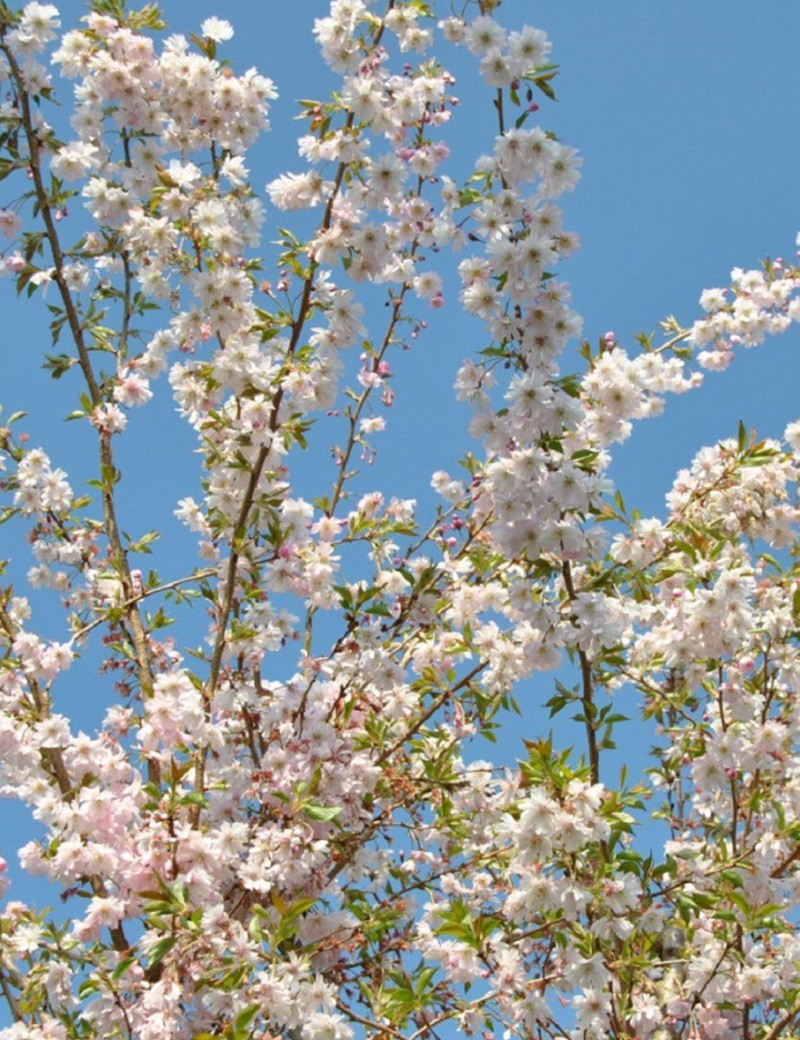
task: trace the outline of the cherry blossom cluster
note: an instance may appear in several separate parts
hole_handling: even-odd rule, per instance
[[[785,269],[783,260],[777,259],[761,271],[736,268],[731,272],[731,289],[709,289],[702,293],[700,303],[707,315],[692,326],[689,338],[694,345],[706,347],[698,355],[698,360],[704,368],[723,371],[730,363],[736,346],[748,348],[761,344],[767,336],[785,331],[791,323],[800,320],[800,303],[795,297],[798,287],[798,277],[795,269]]]
[[[30,596],[0,588],[0,793],[27,806],[36,826],[18,849],[0,844],[0,987],[11,1020],[0,1040],[68,1040],[79,1037],[334,1040],[437,1037],[449,1022],[466,1035],[592,1040],[774,1040],[796,1028],[800,860],[798,483],[800,420],[778,442],[748,432],[705,449],[677,476],[661,518],[628,513],[608,477],[614,445],[713,369],[797,319],[797,270],[776,260],[700,297],[705,318],[630,351],[611,333],[579,347],[580,373],[559,368],[583,329],[557,265],[578,247],[557,202],[578,183],[581,156],[533,118],[552,90],[551,42],[540,28],[505,29],[491,0],[466,3],[461,14],[417,0],[335,0],[313,28],[323,59],[342,84],[328,99],[301,102],[300,167],[254,185],[247,152],[268,125],[275,84],[254,69],[238,76],[223,54],[234,27],[211,16],[196,36],[168,35],[156,5],[129,12],[115,0],[94,0],[80,27],[62,34],[57,8],[36,2],[0,13],[2,274],[28,297],[46,293],[57,349],[46,366],[71,389],[95,454],[86,488],[20,432],[20,413],[0,428],[2,522],[31,543]],[[396,401],[391,375],[426,325],[419,313],[459,306],[481,330],[483,351],[454,361],[456,396],[472,408],[469,432],[482,448],[464,458],[464,474],[433,473],[434,506],[370,485],[368,465]],[[169,393],[198,441],[196,491],[171,504],[177,521],[196,538],[196,569],[176,575],[152,533],[127,535],[119,442],[133,443],[153,400]],[[468,57],[489,93],[482,153],[464,178],[449,167],[451,123],[463,117],[450,67]],[[483,742],[546,683],[564,738],[528,733],[516,765],[486,762]],[[69,917],[25,904],[8,878],[13,855],[63,899]],[[647,774],[615,783],[613,750],[619,737],[656,743]],[[331,448],[313,501],[298,490],[302,453],[314,436]],[[53,109],[52,68],[76,82],[68,132]],[[89,689],[98,720],[87,734],[70,706]],[[169,635],[173,619],[201,631],[200,640]],[[284,221],[273,256],[261,235]]]

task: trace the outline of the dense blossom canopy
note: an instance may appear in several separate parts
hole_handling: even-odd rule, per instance
[[[702,318],[628,350],[611,333],[580,346],[581,372],[565,375],[559,358],[583,332],[557,265],[578,246],[556,202],[579,178],[577,152],[534,122],[554,90],[549,40],[539,28],[505,29],[494,0],[467,2],[462,16],[418,0],[335,0],[313,29],[324,59],[342,81],[330,100],[303,100],[299,166],[264,185],[251,182],[247,150],[266,129],[276,86],[256,69],[238,73],[223,57],[233,26],[214,16],[191,38],[166,34],[156,5],[126,11],[123,0],[93,0],[79,28],[64,32],[54,5],[0,6],[0,227],[5,284],[48,304],[59,352],[47,360],[97,444],[93,481],[79,490],[43,447],[28,444],[20,413],[0,428],[4,530],[28,537],[34,560],[26,581],[61,606],[62,638],[45,639],[21,590],[0,589],[0,791],[28,805],[43,835],[18,850],[24,870],[48,878],[70,918],[16,900],[0,861],[0,988],[11,1016],[0,1040],[252,1038],[425,1040],[453,1034],[581,1040],[774,1040],[796,1034],[800,1017],[800,748],[796,486],[800,421],[787,427],[784,444],[748,433],[705,449],[675,479],[663,518],[628,512],[608,477],[613,448],[665,402],[800,317],[799,271],[775,261],[701,294]],[[427,308],[459,307],[485,324],[484,350],[459,362],[454,391],[473,408],[470,433],[482,445],[457,474],[434,472],[435,511],[373,488],[355,471],[391,426],[393,354],[421,329]],[[203,459],[195,496],[175,502],[175,517],[197,536],[197,568],[179,575],[153,549],[154,535],[125,536],[117,442],[136,436],[135,410],[170,391]],[[553,738],[529,733],[525,760],[508,769],[477,757],[532,675],[572,664],[575,683],[552,682],[551,714],[578,720],[585,746],[560,749]],[[447,63],[457,47],[472,55],[495,112],[467,179],[448,174],[447,122],[463,118]],[[640,692],[642,739],[656,744],[648,774],[631,780],[602,765],[625,719],[614,702],[623,685]],[[331,429],[336,477],[312,502],[296,491],[292,471],[312,423]],[[100,652],[103,665],[91,680],[105,717],[91,736],[64,714],[73,682]],[[201,650],[179,646],[162,630],[194,605],[210,619]],[[74,107],[64,141],[54,113],[54,75],[74,81]],[[264,222],[281,240],[274,272],[259,253]]]

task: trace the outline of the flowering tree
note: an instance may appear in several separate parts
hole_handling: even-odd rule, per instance
[[[610,335],[580,348],[581,373],[560,374],[559,355],[582,330],[556,266],[576,245],[554,201],[577,181],[577,153],[532,121],[555,75],[543,31],[502,29],[490,0],[443,19],[423,0],[335,0],[314,33],[342,87],[328,100],[302,101],[304,169],[273,180],[263,201],[251,184],[245,153],[266,126],[273,84],[253,69],[239,76],[221,56],[232,26],[211,17],[192,39],[167,35],[157,5],[126,11],[123,0],[94,0],[81,28],[60,35],[57,8],[32,1],[19,13],[0,3],[2,271],[21,294],[45,298],[59,352],[47,360],[97,443],[93,481],[78,495],[44,449],[27,445],[18,413],[0,429],[6,532],[27,534],[36,560],[26,579],[62,606],[63,639],[39,636],[27,599],[8,585],[0,593],[0,747],[3,793],[29,805],[44,834],[18,850],[25,870],[47,877],[67,902],[71,919],[6,898],[0,917],[0,983],[11,1020],[1,1040],[110,1037],[328,1040],[440,1038],[453,1023],[470,1036],[774,1040],[796,1034],[800,1017],[800,938],[795,929],[800,867],[798,583],[795,489],[800,422],[786,429],[787,446],[747,434],[703,450],[676,479],[662,520],[628,513],[607,477],[611,448],[674,393],[800,317],[799,272],[773,262],[702,295],[703,318],[629,352]],[[415,313],[446,305],[448,255],[460,248],[461,308],[485,322],[484,349],[458,369],[456,393],[472,405],[480,454],[465,456],[463,477],[434,473],[435,511],[363,487],[355,456],[371,452],[393,401],[390,361]],[[183,575],[123,530],[119,450],[165,374],[202,455],[197,496],[177,502],[176,516],[198,536],[198,567]],[[575,685],[552,681],[551,714],[578,720],[585,746],[567,750],[534,733],[515,769],[476,759],[473,737],[492,733],[531,673],[555,670],[564,659],[574,667]],[[446,62],[454,46],[471,52],[494,102],[481,156],[462,184],[447,174],[447,121],[460,116]],[[621,717],[612,695],[624,685],[641,691],[642,720],[657,743],[648,775],[630,784],[606,764]],[[336,477],[312,503],[296,493],[292,469],[312,424],[330,427]],[[108,696],[102,727],[88,737],[63,712],[75,676],[102,651],[92,696]],[[269,278],[257,253],[266,204],[298,214]],[[202,652],[181,651],[162,629],[198,602],[210,618]],[[61,75],[77,82],[68,140],[55,132],[47,52]],[[652,816],[662,820],[658,854],[636,837]],[[91,218],[60,221],[79,196]]]

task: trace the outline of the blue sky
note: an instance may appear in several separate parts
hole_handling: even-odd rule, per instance
[[[561,72],[555,84],[559,103],[542,102],[541,123],[583,154],[583,176],[574,194],[563,199],[567,227],[581,235],[582,249],[560,271],[572,283],[575,307],[584,317],[586,337],[594,341],[612,328],[624,344],[672,312],[686,324],[698,315],[697,300],[702,288],[726,284],[731,266],[754,267],[763,255],[793,257],[800,220],[800,136],[797,132],[797,99],[800,95],[800,6],[793,0],[756,5],[739,0],[674,0],[669,5],[623,0],[592,4],[584,0],[505,0],[497,16],[510,29],[530,20],[549,33]],[[764,435],[777,435],[798,413],[800,333],[793,333],[740,356],[726,374],[707,374],[704,389],[669,401],[664,416],[637,426],[632,440],[619,451],[613,472],[629,503],[647,513],[658,512],[675,471],[703,444],[734,434],[740,418]],[[431,326],[409,354],[395,356],[397,402],[367,484],[425,500],[431,471],[451,468],[468,444],[468,410],[455,404],[450,387],[461,357],[484,346],[480,326],[461,317],[452,292],[446,309],[424,314]],[[324,0],[227,0],[167,0],[164,7],[170,27],[188,33],[211,13],[231,20],[237,35],[222,51],[239,71],[253,65],[274,79],[282,96],[272,110],[272,131],[251,154],[250,165],[257,190],[285,168],[301,169],[294,142],[303,125],[292,122],[297,97],[323,97],[335,81],[318,56],[310,32],[314,18],[327,13]],[[0,400],[8,409],[26,408],[31,439],[51,451],[54,461],[79,478],[90,442],[85,430],[60,421],[74,406],[77,379],[53,383],[39,369],[39,358],[48,348],[48,315],[39,298],[18,305],[8,282],[0,284],[5,333],[0,358]],[[180,427],[163,381],[160,402],[133,417],[125,498],[129,530],[171,526],[175,499],[197,491],[193,435]],[[479,151],[489,151],[493,134],[491,101],[462,58],[454,68],[464,111],[454,130],[454,154],[464,160],[485,125]],[[309,491],[320,473],[329,480],[328,459],[311,457],[298,474]],[[0,528],[0,556],[15,554],[17,575],[31,562]],[[163,577],[180,571],[181,536],[169,535],[164,543],[176,552]],[[76,21],[85,5],[72,1],[60,5],[65,26]],[[43,625],[55,637],[57,614],[44,612]],[[0,821],[21,819],[7,804],[0,803]],[[279,221],[273,214],[264,236],[270,240]],[[499,751],[511,758],[519,751],[517,743]]]

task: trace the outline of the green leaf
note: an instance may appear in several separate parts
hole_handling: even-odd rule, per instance
[[[261,1003],[254,1003],[249,1005],[236,1015],[233,1021],[232,1028],[232,1036],[233,1040],[246,1040],[249,1028],[261,1009]]]
[[[300,916],[316,904],[316,899],[312,898],[301,899],[294,903],[282,914],[282,918],[273,936],[272,942],[274,947],[278,947],[280,943],[289,938],[295,933],[295,923]],[[274,896],[273,901],[277,902]]]
[[[125,973],[129,967],[133,964],[136,959],[133,955],[126,957],[117,965],[112,974],[112,979],[116,981],[120,979]]]
[[[307,803],[303,808],[305,813],[312,819],[323,822],[327,822],[333,819],[341,813],[342,807],[335,807],[325,806],[313,803]]]
[[[158,941],[152,948],[150,956],[149,967],[151,968],[158,964],[175,944],[177,940],[177,936],[169,935]]]

